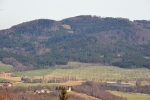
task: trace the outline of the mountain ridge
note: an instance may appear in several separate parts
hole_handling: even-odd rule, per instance
[[[67,64],[68,61],[77,61],[89,63],[100,63],[109,65],[113,65],[125,68],[143,67],[150,68],[149,58],[150,56],[149,49],[150,51],[150,21],[143,20],[139,20],[131,21],[127,19],[121,18],[113,18],[109,17],[103,18],[95,16],[84,15],[68,18],[58,21],[47,19],[40,19],[22,23],[14,26],[8,29],[0,31],[0,59],[5,63],[9,63],[11,59],[8,60],[7,58],[12,58],[17,60],[16,63],[20,63],[26,66],[24,69],[41,68],[46,68],[50,66],[54,66],[56,64]],[[30,68],[27,67],[30,65]]]

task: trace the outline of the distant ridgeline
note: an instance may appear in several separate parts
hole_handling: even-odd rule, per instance
[[[124,68],[132,68],[143,67],[150,68],[150,21],[143,20],[129,21],[128,19],[120,18],[112,18],[108,17],[104,18],[93,16],[79,16],[75,17],[69,18],[59,21],[44,19],[35,20],[28,22],[23,23],[13,26],[8,29],[0,31],[0,60],[4,63],[10,64],[16,67],[16,70],[23,70],[41,68],[46,68],[52,66],[56,64],[60,65],[64,65],[68,63],[68,61],[76,61],[88,63],[101,63],[107,65],[113,65],[118,66]]]

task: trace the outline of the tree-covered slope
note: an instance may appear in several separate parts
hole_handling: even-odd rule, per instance
[[[75,17],[69,18],[59,21],[44,19],[34,20],[29,22],[25,22],[18,25],[13,26],[8,29],[0,31],[0,58],[4,63],[8,63],[13,65],[17,68],[18,67],[22,70],[29,69],[42,68],[52,66],[56,64],[67,64],[68,61],[75,61],[91,63],[100,63],[110,65],[114,65],[125,68],[138,67],[145,67],[150,68],[150,42],[149,44],[150,38],[150,21],[143,20],[129,21],[128,19],[118,18],[104,18],[93,16],[79,16]],[[21,69],[19,65],[19,64],[21,64]]]

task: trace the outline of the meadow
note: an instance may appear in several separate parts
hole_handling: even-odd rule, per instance
[[[0,61],[0,72],[6,71],[10,71],[13,67],[13,66],[5,64]]]
[[[72,76],[77,78],[88,79],[120,79],[125,79],[142,78],[150,78],[150,70],[146,68],[127,69],[120,68],[115,66],[106,66],[99,64],[91,64],[75,62],[70,62],[66,65],[62,65],[64,66],[58,65],[52,68],[47,69],[35,70],[19,72],[17,72],[13,73],[17,76],[42,76],[46,75],[61,76]]]
[[[116,95],[124,97],[127,97],[127,100],[150,100],[150,95],[137,93],[128,93],[124,92],[112,91],[108,91]]]
[[[48,68],[50,69],[46,69],[34,70],[27,71],[19,72],[15,72],[13,73],[17,76],[43,76],[51,74],[54,70],[57,70],[53,68]]]
[[[0,81],[7,81],[14,82],[12,80],[4,79],[5,78],[0,78]]]
[[[25,83],[19,82],[15,82],[15,86],[69,86],[71,84],[73,86],[77,85],[81,85],[82,83],[82,81],[67,81],[69,82],[61,83],[44,83],[46,82],[40,83]]]
[[[58,86],[55,84],[43,83],[25,83],[19,82],[14,84],[16,85],[14,86]]]

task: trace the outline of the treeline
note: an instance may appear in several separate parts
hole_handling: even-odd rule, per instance
[[[97,86],[99,85],[93,84],[90,82],[86,82],[81,85],[77,86],[74,87],[74,91],[81,93],[87,94],[88,95],[93,96],[102,100],[127,100],[127,98],[126,97],[122,97],[114,95],[109,92],[105,90],[101,87]]]
[[[52,51],[43,55],[37,56],[36,57],[24,56],[12,53],[9,53],[5,51],[0,51],[0,60],[4,62],[2,63],[10,64],[14,66],[17,66],[10,63],[10,60],[3,58],[9,58],[13,57],[14,58],[18,61],[24,65],[28,65],[31,64],[37,68],[45,68],[56,65],[65,65],[70,61],[75,61],[87,63],[100,63],[110,65],[118,66],[124,68],[131,68],[143,67],[150,68],[150,63],[149,54],[144,52],[150,49],[144,50],[140,50],[140,49],[136,47],[138,49],[134,50],[125,52],[123,51],[127,50],[121,47],[117,47],[109,45],[108,46],[104,45],[96,45],[92,47],[86,47],[82,48],[82,45],[79,45],[72,47],[68,45],[65,46],[60,48],[55,47],[52,49],[50,50]],[[59,50],[62,49],[61,51]],[[137,50],[139,49],[139,51]],[[119,53],[119,57],[118,55]]]
[[[102,100],[127,100],[127,98],[123,97],[121,97],[114,95],[109,92],[105,90],[100,87],[98,87],[98,86],[93,84],[89,82],[86,82],[81,85],[77,86],[74,87],[74,91],[81,93],[87,94],[88,95],[93,96]]]
[[[137,93],[148,94],[149,96],[150,92],[150,86],[146,85],[148,86],[143,86],[136,84],[136,86],[129,87],[125,87],[119,86],[118,87],[110,86],[106,83],[99,83],[88,81],[83,83],[81,84],[83,85],[76,86],[73,88],[75,92],[76,91],[80,93],[84,93],[89,95],[92,96],[96,97],[103,100],[127,100],[127,98],[125,97],[121,97],[114,95],[107,91],[107,90],[118,91],[124,92]]]
[[[99,32],[112,30],[117,29],[122,29],[124,27],[130,27],[131,25],[129,20],[128,19],[114,18],[108,17],[104,18],[88,16],[77,16],[76,18],[72,18],[63,20],[63,23],[70,25],[72,29],[75,33],[95,33]]]

